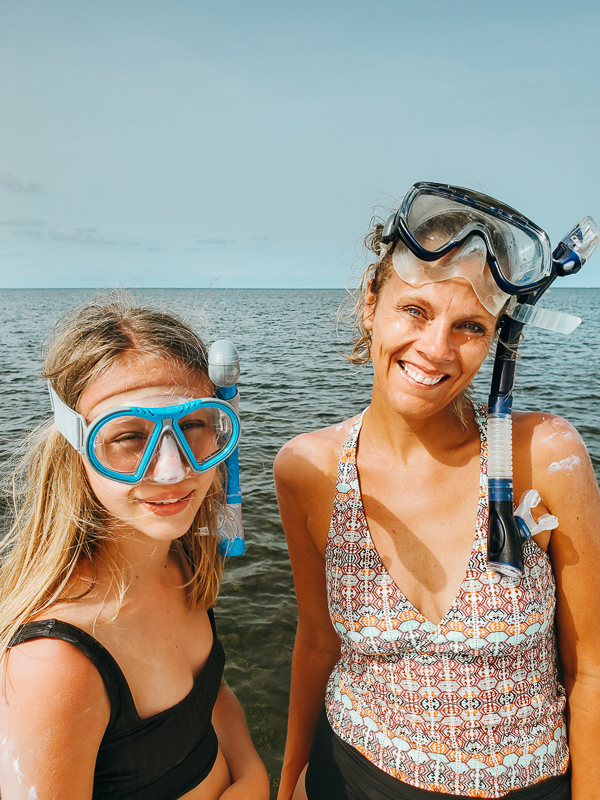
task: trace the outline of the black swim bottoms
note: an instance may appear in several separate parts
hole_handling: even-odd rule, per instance
[[[434,792],[414,787],[398,780],[378,768],[360,753],[337,736],[330,727],[324,707],[317,722],[313,739],[305,781],[308,800],[433,800],[438,797],[450,800],[464,800],[464,796]],[[508,800],[571,800],[570,774],[547,779],[529,787],[512,791],[502,797]]]

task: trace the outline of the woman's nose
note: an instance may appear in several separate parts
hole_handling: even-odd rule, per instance
[[[452,328],[441,319],[435,319],[429,321],[422,333],[416,348],[425,355],[431,362],[445,362],[453,359],[453,333]]]
[[[171,433],[167,432],[160,441],[157,453],[153,459],[147,474],[147,477],[154,482],[168,484],[177,483],[183,480],[187,473],[187,465],[183,462],[182,457],[176,441],[174,437]]]

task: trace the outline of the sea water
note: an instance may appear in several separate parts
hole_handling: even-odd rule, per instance
[[[350,350],[350,330],[337,322],[338,310],[347,295],[343,290],[133,290],[136,300],[173,310],[184,316],[208,343],[218,338],[231,338],[239,348],[242,372],[240,387],[243,437],[239,446],[247,555],[229,560],[215,616],[227,656],[226,677],[244,706],[252,736],[276,784],[284,746],[290,666],[296,619],[294,590],[273,487],[272,462],[279,448],[292,436],[341,421],[368,406],[372,379],[371,367],[355,368],[340,356]],[[569,337],[527,328],[518,369],[514,407],[550,411],[565,416],[578,427],[588,446],[596,471],[600,475],[600,441],[597,398],[600,384],[600,289],[553,289],[541,304],[583,317],[583,324]],[[24,431],[48,416],[50,408],[45,386],[39,375],[41,345],[62,313],[94,297],[94,290],[4,290],[0,298],[0,460],[4,462],[18,444]],[[485,402],[492,368],[488,361],[475,382],[476,398]]]

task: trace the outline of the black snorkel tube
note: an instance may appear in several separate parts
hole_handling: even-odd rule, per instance
[[[512,478],[512,395],[514,387],[517,355],[524,325],[528,322],[536,323],[536,310],[532,308],[556,278],[575,274],[579,271],[600,242],[600,229],[590,217],[584,217],[561,241],[552,254],[552,272],[545,282],[530,293],[519,296],[515,307],[511,308],[501,317],[488,406],[488,565],[496,572],[505,577],[518,578],[523,574],[524,566],[522,541],[531,537],[527,527],[519,517],[515,517]],[[542,325],[569,334],[578,323],[565,325]]]

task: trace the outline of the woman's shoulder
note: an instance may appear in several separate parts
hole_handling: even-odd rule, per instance
[[[579,453],[587,453],[584,441],[575,427],[567,420],[555,414],[540,411],[528,412],[514,411],[513,416],[513,426],[516,445],[525,444],[530,450],[534,459],[543,460],[560,458]]]
[[[315,470],[328,474],[336,472],[341,449],[359,415],[338,424],[321,429],[301,434],[288,441],[281,449],[275,458],[274,471],[276,481],[280,483],[291,481],[296,482],[304,477],[312,476]]]
[[[576,428],[567,420],[557,415],[545,412],[513,412],[513,453],[516,474],[520,470],[528,474],[530,484],[536,487],[543,497],[545,492],[549,497],[581,485],[582,481],[595,483],[594,471],[585,443]]]

